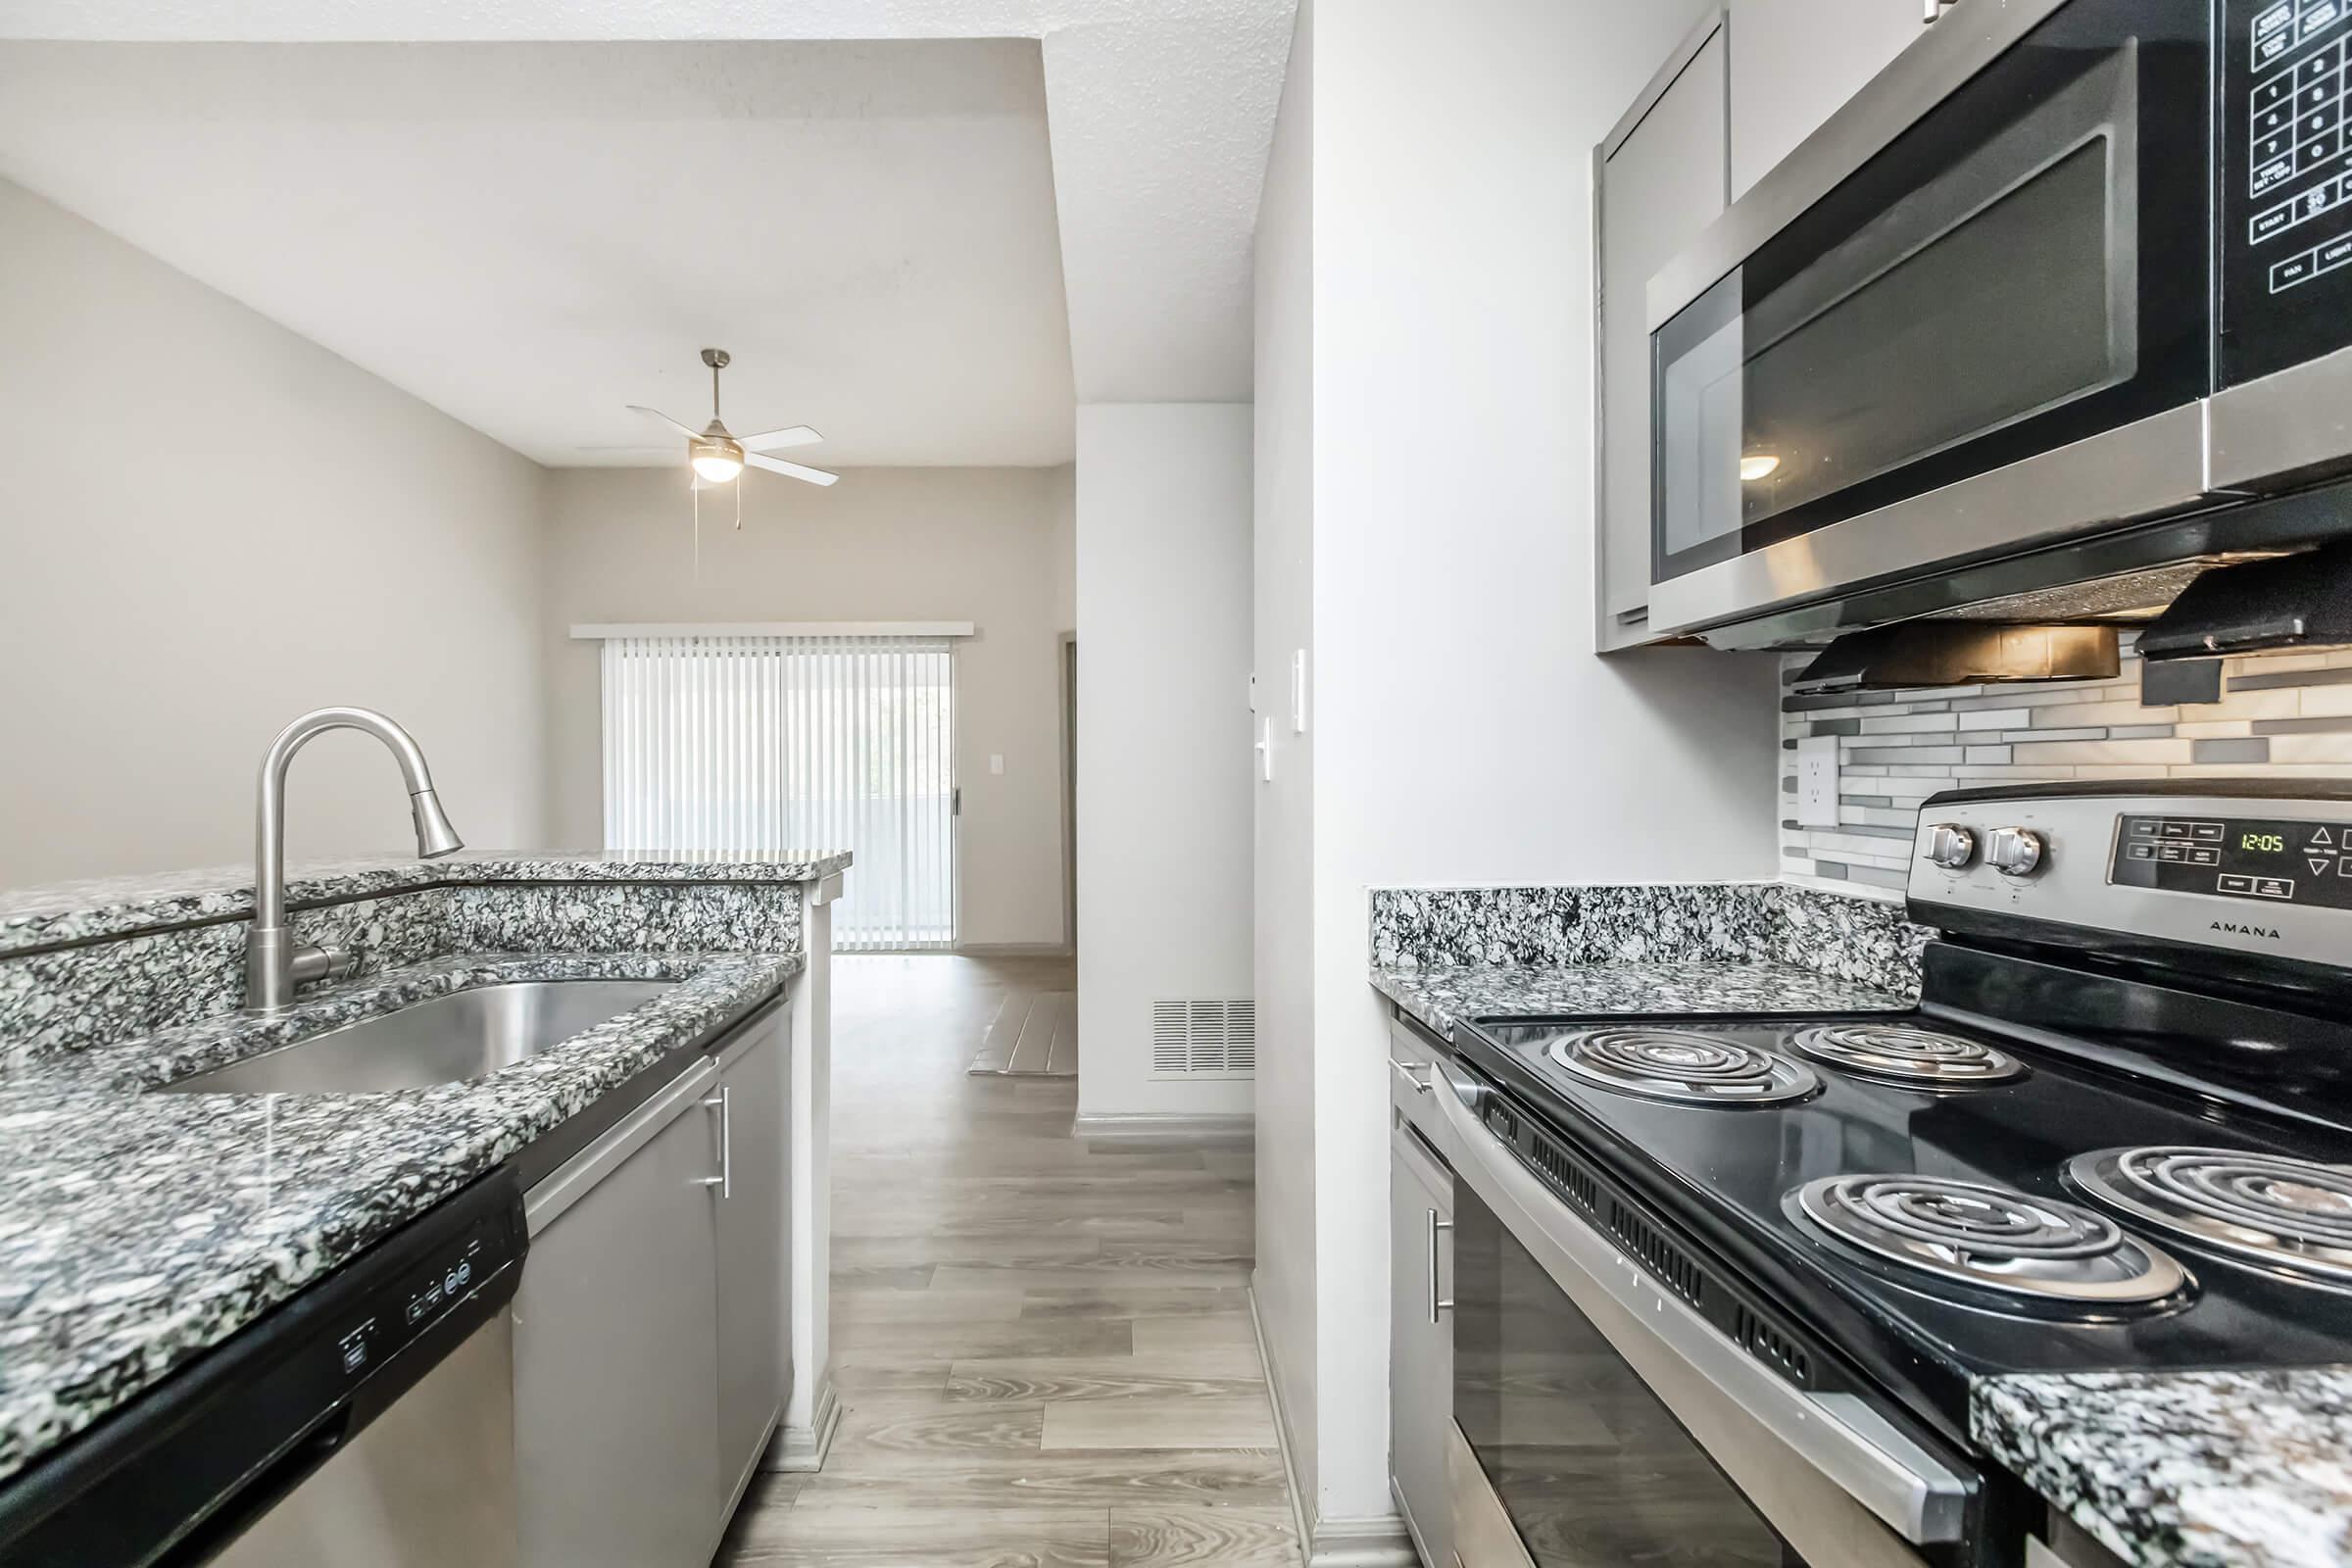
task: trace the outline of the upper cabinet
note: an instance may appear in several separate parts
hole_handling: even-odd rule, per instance
[[[1731,51],[1730,75],[1731,188],[1734,199],[1745,192],[1924,30],[1922,0],[1729,0]]]
[[[1726,108],[1728,53],[1724,14],[1718,10],[1686,38],[1599,148],[1595,180],[1599,300],[1597,642],[1603,652],[1645,641],[1650,565],[1650,354],[1644,315],[1649,277],[1725,209],[1730,152]]]

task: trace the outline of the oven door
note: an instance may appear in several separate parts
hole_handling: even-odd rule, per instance
[[[1454,1269],[1454,1418],[1474,1466],[1457,1463],[1457,1548],[1464,1568],[1582,1568],[1590,1563],[1684,1560],[1766,1568],[1918,1568],[1926,1553],[1960,1543],[1978,1483],[1952,1470],[1853,1396],[1809,1394],[1780,1379],[1642,1270],[1548,1188],[1485,1123],[1497,1092],[1457,1066],[1450,1094],[1438,1093],[1457,1154]],[[1471,1527],[1486,1518],[1507,1521],[1513,1544]]]
[[[1653,628],[1689,631],[2082,529],[2192,505],[2205,493],[2200,401],[2211,388],[2211,22],[2208,0],[2024,0],[2003,7],[1960,6],[1651,281]]]

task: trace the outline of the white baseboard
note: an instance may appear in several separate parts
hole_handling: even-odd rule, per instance
[[[1072,1137],[1091,1141],[1239,1145],[1254,1143],[1254,1114],[1135,1113],[1089,1114],[1081,1111],[1073,1120]]]
[[[1315,1522],[1305,1555],[1306,1568],[1419,1568],[1422,1561],[1400,1517],[1393,1514],[1349,1519],[1320,1519]]]
[[[1319,1518],[1300,1484],[1294,1460],[1294,1443],[1274,1358],[1270,1354],[1253,1284],[1247,1294],[1260,1362],[1265,1374],[1281,1463],[1305,1568],[1417,1568],[1423,1562],[1400,1514],[1356,1518]]]
[[[768,1450],[765,1467],[772,1471],[790,1473],[820,1472],[843,1414],[829,1377],[821,1385],[812,1403],[811,1425],[808,1429],[786,1425]]]
[[[952,951],[958,956],[976,957],[1069,957],[1074,955],[1069,945],[1058,943],[967,943],[958,945]]]

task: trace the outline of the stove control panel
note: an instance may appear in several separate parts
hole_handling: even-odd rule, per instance
[[[2239,816],[2124,815],[2113,848],[2110,880],[2119,885],[2265,902],[2315,905],[2352,910],[2352,812],[2337,820]]]
[[[1915,919],[1932,926],[1987,931],[2009,920],[2020,924],[2063,925],[2116,936],[2352,969],[2352,786],[2327,782],[2296,786],[2300,794],[2249,783],[2241,793],[2203,793],[2159,783],[2152,786],[2048,785],[2011,791],[1958,791],[1932,798],[1921,809],[1907,888]]]

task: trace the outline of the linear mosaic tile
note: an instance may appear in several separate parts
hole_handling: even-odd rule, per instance
[[[2221,699],[2213,704],[2143,706],[2139,701],[2140,666],[2127,634],[2120,673],[2114,680],[1805,696],[1787,692],[1782,699],[1781,869],[1794,879],[1846,891],[1902,889],[1908,877],[1910,829],[1921,802],[1941,790],[2050,780],[2174,777],[2352,777],[2352,652],[2226,660]],[[1794,816],[1796,744],[1816,735],[1837,738],[1840,756],[1840,812],[1837,828],[1800,826]],[[1809,663],[1811,655],[1793,654],[1783,660],[1784,684]]]

